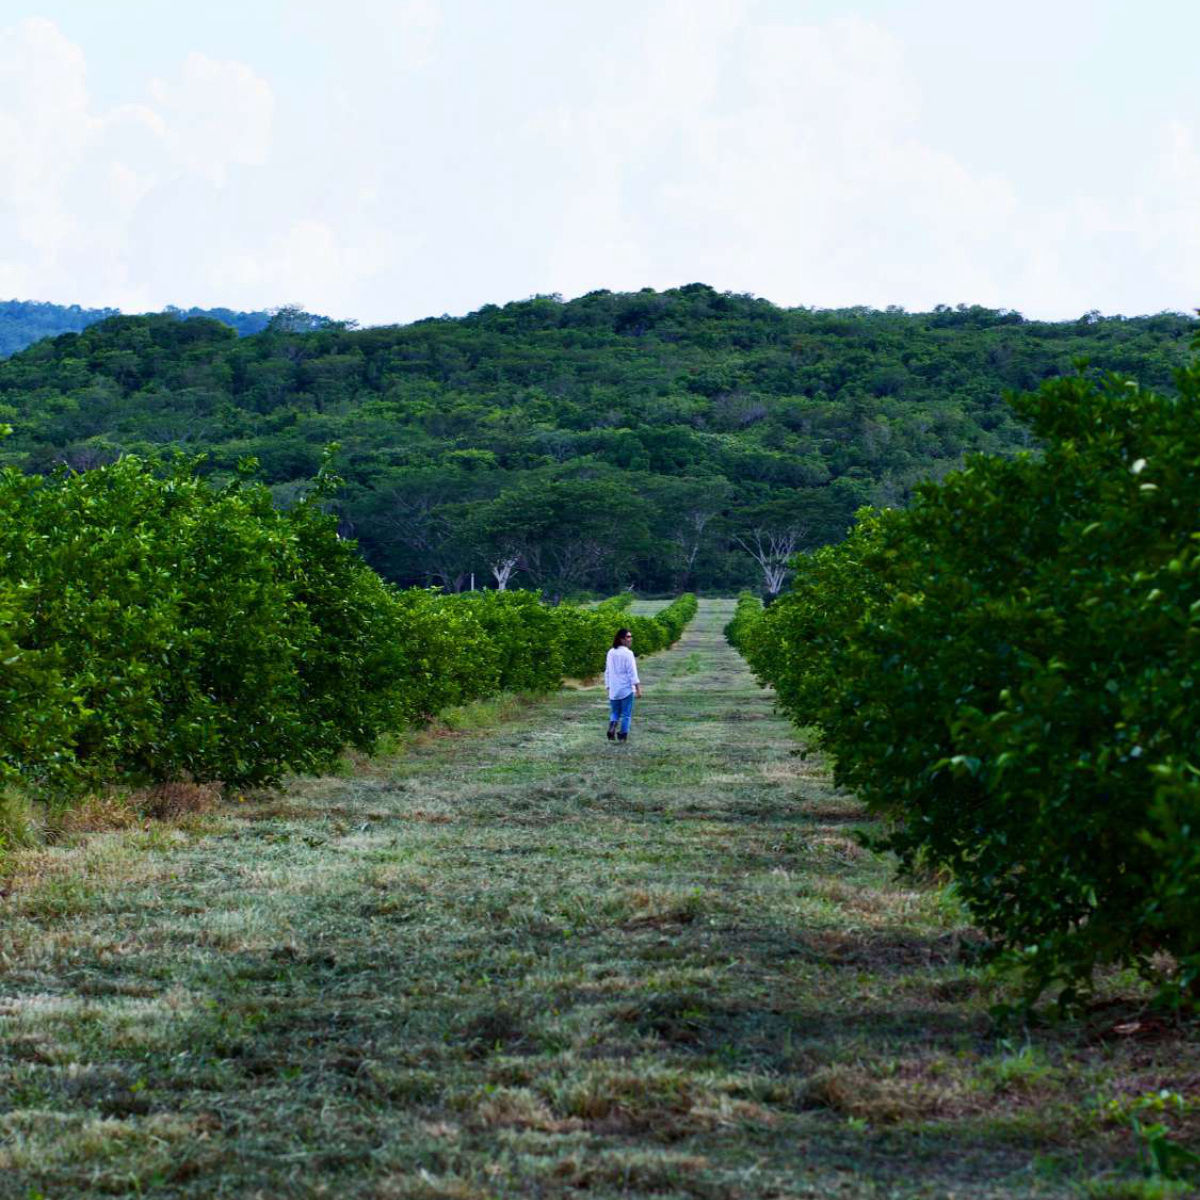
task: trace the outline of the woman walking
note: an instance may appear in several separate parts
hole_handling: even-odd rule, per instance
[[[631,649],[632,633],[628,628],[622,628],[617,631],[606,659],[605,680],[610,706],[610,720],[607,732],[607,739],[623,742],[627,740],[635,698],[642,695],[635,657]]]

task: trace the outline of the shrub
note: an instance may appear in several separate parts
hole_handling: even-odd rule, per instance
[[[1200,766],[1200,709],[1195,668],[1200,630],[1200,368],[1179,373],[1179,398],[1160,397],[1120,378],[1059,380],[1014,403],[1046,445],[1043,457],[974,458],[940,485],[925,485],[908,512],[865,515],[845,545],[799,560],[794,589],[767,612],[747,645],[752,664],[795,720],[816,724],[836,760],[836,778],[900,824],[890,843],[910,866],[918,858],[952,870],[976,920],[1024,963],[1035,991],[1057,981],[1080,986],[1099,962],[1133,963],[1148,970],[1154,953],[1166,950],[1179,963],[1170,990],[1194,989],[1200,976]]]
[[[325,769],[349,745],[369,753],[381,733],[428,720],[447,708],[506,690],[545,691],[560,685],[563,675],[596,675],[631,599],[623,596],[590,609],[545,606],[527,592],[447,596],[417,589],[399,592],[364,565],[320,503],[333,481],[324,478],[311,496],[284,513],[274,509],[268,489],[240,478],[218,487],[196,476],[195,463],[181,460],[168,469],[130,457],[86,473],[29,478],[10,469],[0,474],[0,789],[19,782],[51,797],[112,785],[141,786],[214,781],[243,786],[273,781],[283,772]],[[623,617],[644,624],[647,653],[671,640],[689,610],[683,597],[654,619]]]
[[[664,638],[663,647],[671,645],[678,640],[687,624],[693,619],[698,609],[698,601],[693,593],[684,593],[654,616],[653,620],[662,629]]]
[[[642,655],[654,653],[673,643],[696,612],[697,602],[694,595],[684,594],[654,616],[629,615],[631,596],[624,594],[585,610],[564,605],[553,608],[559,628],[559,648],[564,676],[575,678],[589,678],[603,673],[607,651],[618,628],[627,627],[633,631],[635,652]]]
[[[564,675],[560,642],[556,632],[556,610],[544,604],[535,592],[514,590],[469,593],[452,599],[469,610],[494,648],[498,670],[496,690],[537,693],[554,690],[560,686]]]
[[[74,737],[86,714],[69,684],[64,667],[64,656],[60,647],[30,648],[28,631],[38,599],[30,589],[21,590],[6,581],[0,585],[0,788],[20,780],[24,764],[38,763],[45,774],[58,780],[68,774],[74,759],[70,749]],[[7,526],[13,510],[0,490],[0,520]]]
[[[188,778],[246,784],[274,779],[284,768],[311,769],[326,765],[348,742],[365,748],[394,719],[395,601],[312,500],[285,514],[273,510],[267,489],[237,480],[218,488],[195,476],[192,464],[178,464],[166,474],[128,458],[84,474],[29,479],[9,470],[0,476],[4,577],[3,638],[11,644],[1,685],[9,702],[1,726],[0,760],[6,772],[51,790],[93,786],[101,782],[151,783]]]
[[[752,640],[761,623],[764,611],[760,597],[748,591],[739,594],[734,615],[724,628],[723,632],[726,639],[731,645],[749,659]]]

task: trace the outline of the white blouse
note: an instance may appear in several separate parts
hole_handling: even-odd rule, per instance
[[[610,700],[621,699],[631,694],[640,683],[634,654],[628,647],[623,646],[610,649],[607,654],[605,672],[605,682]]]

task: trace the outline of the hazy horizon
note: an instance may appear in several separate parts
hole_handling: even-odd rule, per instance
[[[428,313],[403,320],[382,320],[367,322],[322,312],[318,309],[304,309],[313,315],[352,323],[359,328],[376,328],[414,324],[424,320],[462,319],[484,308],[524,302],[542,297],[556,298],[567,304],[591,293],[618,290],[601,286],[573,296],[565,296],[555,293],[536,293],[525,296],[485,301],[470,310],[453,313]],[[1088,310],[1083,313],[1061,317],[1039,317],[1005,305],[979,305],[994,311],[1018,313],[1024,320],[1054,323],[1071,323],[1094,312],[1101,318],[1132,319],[1163,314],[1194,316],[1200,313],[1200,307],[1185,309],[1161,309],[1154,312],[1107,312],[1100,310]],[[193,309],[215,310],[224,309],[239,312],[272,312],[291,305],[273,304],[254,309],[243,309],[229,304],[194,305],[169,301],[161,307],[142,309],[122,309],[114,305],[79,305],[81,309],[92,310],[117,308],[121,316],[155,315],[171,309],[183,312]],[[934,311],[934,306],[927,309],[910,308],[903,306],[876,306],[852,304],[833,306],[802,304],[779,304],[768,296],[759,296],[753,293],[734,293],[729,289],[713,289],[752,297],[769,302],[782,309],[836,312],[863,309],[884,311],[891,307],[911,316]],[[45,303],[68,307],[78,302],[37,297],[6,297],[0,302]],[[947,307],[973,307],[972,301],[963,301]],[[682,283],[652,290],[662,292],[688,284]],[[704,280],[691,280],[686,282],[705,284]],[[634,288],[623,294],[645,290]]]

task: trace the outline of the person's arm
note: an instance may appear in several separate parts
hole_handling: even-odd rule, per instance
[[[630,655],[630,664],[634,688],[634,693],[636,698],[642,698],[642,691],[636,661],[636,659],[631,650]]]

